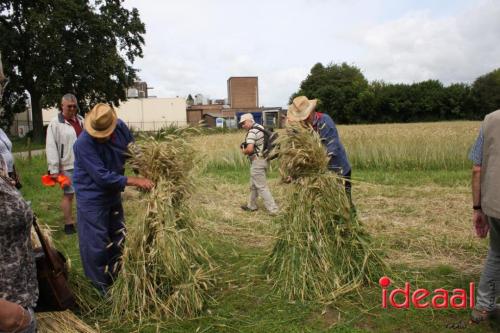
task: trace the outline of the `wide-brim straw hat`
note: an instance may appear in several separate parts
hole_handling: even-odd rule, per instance
[[[117,116],[115,111],[111,105],[104,103],[99,103],[94,106],[92,110],[88,112],[85,118],[85,129],[92,137],[97,138],[103,138],[107,137],[111,135],[115,129],[117,124]]]
[[[311,113],[316,107],[317,103],[317,99],[310,100],[305,96],[299,96],[293,99],[292,104],[289,105],[287,115],[288,120],[293,121],[302,121],[308,118]]]

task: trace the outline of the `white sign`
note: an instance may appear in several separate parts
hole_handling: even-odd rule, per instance
[[[220,117],[216,118],[216,127],[224,127],[224,119],[222,118],[218,118]]]

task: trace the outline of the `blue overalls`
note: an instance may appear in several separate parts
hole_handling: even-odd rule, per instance
[[[314,121],[313,122],[313,127],[318,133],[322,142],[326,149],[330,158],[328,166],[329,169],[336,172],[341,175],[345,176],[350,173],[351,169],[350,163],[349,163],[345,149],[340,140],[336,126],[331,117],[327,114],[316,112]]]
[[[73,148],[75,157],[73,183],[76,192],[77,210],[77,224],[81,259],[85,274],[101,292],[105,293],[113,281],[120,268],[119,262],[122,252],[125,235],[124,215],[121,199],[121,193],[125,188],[128,179],[124,175],[124,167],[127,155],[127,146],[133,139],[128,127],[119,119],[116,128],[108,141],[100,144],[85,131],[78,138]]]
[[[322,142],[325,147],[330,158],[328,166],[328,169],[337,173],[345,179],[345,190],[350,200],[351,198],[351,167],[344,147],[341,142],[337,129],[334,122],[330,116],[324,113],[316,112],[313,122],[313,127],[318,133]]]

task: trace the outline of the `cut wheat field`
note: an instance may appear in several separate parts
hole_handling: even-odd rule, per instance
[[[195,178],[196,188],[189,202],[201,244],[213,259],[217,276],[208,302],[202,313],[194,318],[143,321],[141,325],[111,321],[105,305],[97,314],[80,316],[88,325],[105,332],[455,332],[447,325],[468,320],[468,310],[401,310],[381,308],[380,286],[374,284],[365,286],[361,291],[343,296],[330,303],[289,301],[276,295],[262,265],[273,247],[280,225],[260,206],[257,212],[249,213],[241,210],[239,206],[245,202],[249,188],[249,165],[238,149],[246,133],[239,133],[204,135],[194,137],[194,145],[201,156]],[[477,281],[487,249],[487,241],[475,238],[471,225],[470,174],[471,164],[466,157],[479,129],[480,122],[447,122],[435,123],[339,126],[339,132],[353,166],[353,199],[361,221],[372,236],[375,245],[391,268],[391,277],[401,286],[408,280],[414,287],[451,289],[467,287],[470,281]],[[42,188],[39,179],[46,169],[44,156],[18,162],[24,184],[23,193],[43,222],[52,227],[54,241],[71,260],[72,270],[80,270],[77,237],[64,235],[60,230],[62,215],[59,210],[59,190]],[[124,195],[127,223],[131,227],[140,220],[141,204],[135,191],[127,189]],[[271,190],[278,204],[283,204],[289,187],[281,181],[274,161],[268,175]],[[499,328],[484,324],[465,328],[461,332],[495,332]]]

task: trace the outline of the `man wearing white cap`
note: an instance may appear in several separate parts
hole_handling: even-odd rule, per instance
[[[242,153],[248,156],[251,164],[250,173],[250,189],[251,191],[246,205],[242,205],[241,208],[246,211],[256,211],[257,209],[256,201],[259,195],[263,198],[266,209],[273,215],[278,213],[278,208],[267,185],[266,174],[268,163],[263,155],[264,151],[264,128],[259,124],[255,123],[253,116],[249,113],[247,113],[242,115],[239,122],[242,127],[248,131],[243,144],[242,142],[241,149]]]

